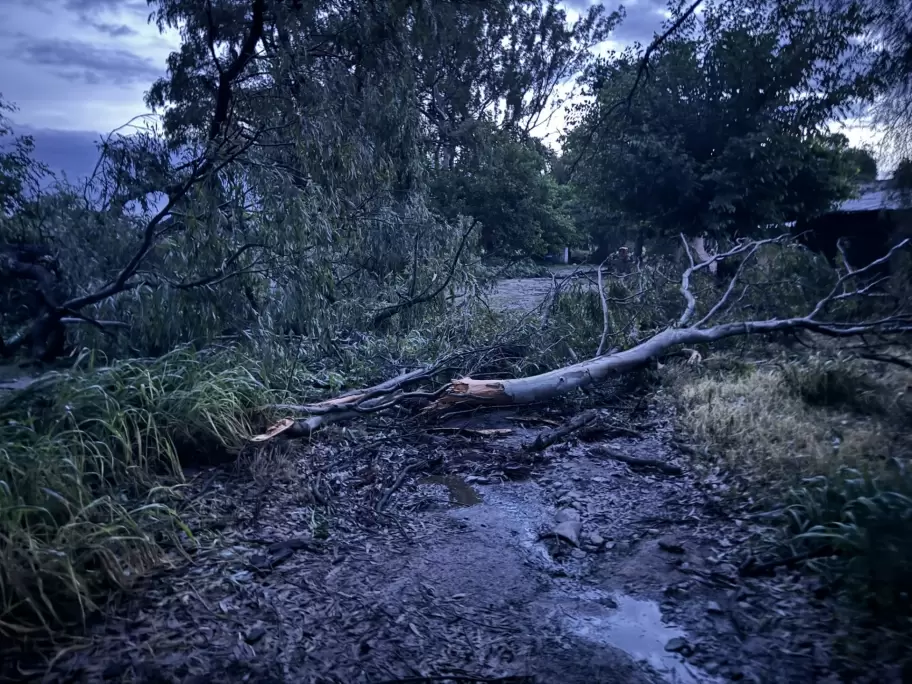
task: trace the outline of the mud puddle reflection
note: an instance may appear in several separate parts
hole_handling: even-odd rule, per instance
[[[476,490],[462,482],[473,494],[470,503],[451,509],[449,514],[467,523],[482,535],[491,554],[499,554],[502,559],[520,558],[540,571],[544,591],[532,602],[549,623],[556,621],[567,634],[597,646],[622,651],[636,661],[646,663],[666,681],[678,684],[696,684],[719,681],[688,664],[682,657],[666,648],[672,640],[679,639],[682,644],[687,641],[685,631],[664,624],[659,606],[655,602],[637,599],[625,594],[595,588],[581,579],[581,565],[559,563],[553,559],[540,541],[541,533],[553,525],[555,511],[543,501],[542,490],[533,482],[478,486]],[[504,545],[514,547],[520,554],[503,554],[497,549]],[[447,478],[436,478],[434,482],[447,485]],[[455,498],[461,487],[450,493]],[[592,556],[591,560],[597,563],[598,557]]]
[[[459,476],[451,475],[439,476],[438,475],[425,477],[418,481],[418,485],[442,485],[448,490],[450,506],[459,507],[467,507],[482,503],[482,497],[476,489],[463,478]]]
[[[674,640],[686,641],[685,631],[664,624],[659,606],[655,602],[633,598],[624,594],[591,590],[582,593],[577,599],[565,595],[555,601],[561,608],[564,625],[569,632],[588,641],[622,650],[635,660],[646,663],[662,676],[666,681],[683,684],[696,684],[719,681],[691,666],[676,654],[667,650],[666,646]]]

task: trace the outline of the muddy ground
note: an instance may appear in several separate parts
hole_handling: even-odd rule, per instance
[[[486,681],[555,683],[848,682],[837,657],[843,641],[837,607],[827,598],[816,599],[810,579],[794,572],[756,578],[739,577],[738,567],[758,523],[721,502],[726,479],[717,473],[697,477],[688,456],[675,449],[667,412],[604,400],[596,426],[539,454],[525,448],[537,433],[566,417],[547,410],[457,416],[429,431],[411,423],[329,431],[313,442],[281,445],[252,461],[196,472],[187,492],[186,520],[192,524],[199,548],[189,563],[175,557],[175,568],[143,582],[133,597],[96,625],[80,647],[61,656],[49,672],[34,672],[31,679],[58,682],[393,682]],[[605,455],[605,445],[618,453],[678,466],[680,474],[623,463]],[[900,681],[898,674],[874,669],[857,681]]]

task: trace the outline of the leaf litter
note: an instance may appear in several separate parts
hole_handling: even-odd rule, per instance
[[[411,434],[369,440],[351,431],[331,430],[312,442],[269,447],[248,463],[199,473],[187,489],[185,519],[195,539],[173,555],[173,569],[145,578],[129,599],[91,627],[82,643],[59,653],[50,666],[32,667],[31,680],[61,682],[261,682],[344,683],[472,681],[586,683],[843,681],[836,671],[840,642],[849,638],[832,602],[815,598],[807,577],[786,569],[770,577],[741,577],[737,571],[748,543],[761,531],[756,523],[719,503],[725,475],[699,476],[687,464],[692,455],[675,448],[667,415],[655,407],[636,429],[600,432],[586,445],[579,435],[536,454],[522,448],[536,432],[516,425],[548,425],[550,419],[502,412],[465,419],[454,436]],[[874,666],[856,681],[900,681],[898,673]],[[667,463],[666,469],[637,467],[640,461]],[[474,491],[475,497],[454,497],[453,487]]]

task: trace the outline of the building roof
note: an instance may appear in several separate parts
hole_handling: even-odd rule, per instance
[[[833,213],[854,213],[874,211],[894,211],[906,209],[912,209],[912,198],[906,193],[900,193],[890,188],[889,181],[877,181],[877,182],[865,185],[860,188],[858,197],[850,199],[842,203],[835,209]]]

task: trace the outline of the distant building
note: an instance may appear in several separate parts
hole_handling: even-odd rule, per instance
[[[885,255],[897,239],[912,236],[912,192],[901,192],[890,187],[889,181],[878,181],[860,186],[857,197],[844,201],[831,211],[809,220],[798,222],[793,228],[803,243],[813,250],[823,254],[832,262],[839,260],[838,241],[843,240],[848,261],[854,267],[861,267]]]

